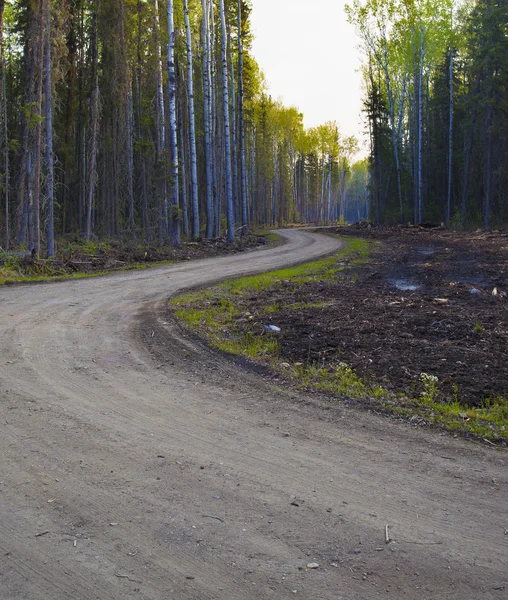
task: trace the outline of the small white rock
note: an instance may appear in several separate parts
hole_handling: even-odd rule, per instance
[[[319,568],[319,564],[314,562],[310,563],[308,563],[307,566],[308,569],[317,569]]]

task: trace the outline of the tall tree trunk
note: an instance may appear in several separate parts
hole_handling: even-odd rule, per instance
[[[331,156],[329,153],[328,160],[327,186],[327,203],[326,222],[327,225],[330,222],[332,205],[331,191],[331,179],[332,163]]]
[[[4,209],[5,227],[5,249],[8,250],[10,241],[10,213],[9,198],[10,184],[9,161],[8,122],[7,102],[6,79],[6,66],[4,54],[3,27],[5,0],[0,0],[0,83],[1,87],[0,100],[1,109],[0,112],[0,125],[3,129],[0,141],[0,147],[3,147],[3,155],[2,159],[4,170],[3,179],[4,197],[5,205]]]
[[[168,87],[169,109],[169,138],[171,167],[170,171],[171,179],[171,185],[170,202],[171,206],[170,225],[170,240],[173,245],[180,245],[180,229],[181,217],[179,207],[179,165],[177,131],[176,100],[176,81],[175,58],[175,34],[173,10],[173,0],[168,0],[167,14],[168,26]]]
[[[401,173],[399,153],[399,143],[398,130],[395,123],[395,109],[392,86],[389,71],[389,67],[388,50],[386,37],[384,37],[384,57],[383,68],[388,97],[388,104],[394,156],[397,176],[399,209],[399,216],[401,223],[403,219],[403,207],[401,183]],[[405,78],[402,85],[405,91]],[[401,103],[403,103],[404,90],[402,96]]]
[[[180,106],[179,113],[179,120],[180,140],[181,142],[179,146],[180,158],[181,184],[181,201],[183,220],[183,231],[185,236],[189,237],[189,224],[188,209],[187,186],[185,151],[185,130],[183,120],[183,110]]]
[[[476,108],[474,108],[472,114],[470,127],[465,152],[465,156],[463,176],[463,181],[461,203],[461,228],[464,229],[466,221],[466,207],[468,191],[469,174],[475,127],[476,119]]]
[[[200,237],[199,200],[198,195],[197,159],[196,144],[195,119],[194,96],[193,71],[193,56],[191,34],[188,4],[188,0],[183,0],[184,6],[184,13],[186,34],[187,64],[188,76],[187,74],[188,95],[190,146],[191,182],[191,197],[193,220],[193,238],[196,239]]]
[[[485,175],[484,198],[484,227],[486,230],[490,229],[491,198],[492,166],[492,138],[493,118],[492,91],[489,95],[489,101],[487,111],[487,123],[485,158]]]
[[[167,195],[165,172],[165,117],[161,52],[160,41],[160,33],[158,0],[154,0],[154,28],[156,68],[156,117],[157,139],[157,164],[156,168],[157,174],[157,185],[159,212],[158,235],[159,246],[162,246],[168,231],[167,226]]]
[[[78,90],[79,104],[78,111],[79,117],[79,121],[76,131],[76,143],[78,159],[78,205],[77,210],[73,215],[71,205],[71,216],[70,221],[72,226],[77,226],[79,232],[86,231],[86,225],[87,203],[88,199],[87,190],[87,166],[88,160],[87,153],[86,128],[87,118],[85,100],[85,86],[84,81],[85,59],[85,43],[84,10],[84,3],[81,2],[79,35],[80,37]]]
[[[235,238],[234,223],[233,192],[232,172],[231,163],[231,147],[230,128],[229,105],[228,74],[227,35],[224,4],[224,0],[220,0],[220,12],[222,36],[222,64],[223,86],[223,101],[224,123],[225,155],[226,202],[227,230],[227,238],[229,242],[233,242]]]
[[[142,7],[141,0],[138,0],[137,9],[138,24],[137,31],[137,56],[136,77],[135,81],[136,87],[136,106],[137,128],[137,140],[142,141],[144,131],[142,119],[143,115],[141,85],[142,79],[142,62],[143,62],[141,49],[142,43]],[[140,179],[142,202],[142,219],[146,242],[150,243],[152,239],[148,201],[147,183],[146,162],[146,157],[141,143],[138,157],[140,168]]]
[[[211,130],[210,134],[211,142],[212,174],[212,194],[214,218],[214,233],[215,237],[219,238],[221,234],[221,195],[219,191],[221,178],[222,155],[219,132],[219,107],[220,91],[217,85],[217,72],[220,65],[220,56],[214,53],[216,38],[215,7],[213,2],[209,2],[210,24],[210,114]]]
[[[210,68],[210,41],[208,0],[201,0],[202,10],[202,40],[203,52],[202,61],[203,83],[203,93],[205,148],[205,165],[206,187],[206,237],[209,238],[213,237],[214,225],[213,200],[213,187],[211,135],[211,96],[210,81],[211,77]]]
[[[39,257],[41,250],[40,208],[41,188],[41,165],[42,135],[42,102],[43,80],[44,50],[44,0],[38,0],[37,11],[38,32],[36,50],[36,94],[35,117],[37,121],[35,128],[33,176],[33,186],[32,209],[31,213],[32,219],[32,227],[30,231],[31,241],[30,245],[33,252]]]
[[[145,234],[145,242],[150,243],[152,237],[150,227],[150,223],[148,201],[146,163],[146,158],[143,149],[139,149],[138,157],[140,168],[140,181],[142,201],[142,223]],[[142,120],[142,112],[140,83],[140,55],[138,52],[138,74],[136,78],[136,102],[137,124],[137,140],[141,140],[143,135]]]
[[[134,130],[134,114],[133,99],[132,80],[129,79],[127,91],[127,101],[126,108],[127,112],[126,116],[127,124],[127,180],[128,202],[128,221],[130,233],[134,239],[136,235],[135,213],[134,192],[134,153],[133,142],[135,133]]]
[[[52,74],[51,35],[51,0],[46,0],[45,31],[45,73],[44,88],[45,96],[46,138],[46,160],[47,176],[46,180],[47,202],[47,254],[48,258],[53,258],[55,254],[54,237],[54,168],[53,145],[52,92],[51,80]]]
[[[34,112],[37,107],[37,64],[40,35],[41,33],[39,3],[29,3],[27,7],[28,29],[24,51],[24,57],[26,77],[24,83],[24,102],[28,110],[21,112],[21,125],[20,164],[17,189],[18,199],[18,215],[17,242],[20,246],[24,245],[28,231],[29,237],[29,248],[33,248],[32,206],[33,192],[33,157],[35,141],[33,122],[40,114],[40,102],[39,106],[39,113]]]
[[[424,31],[422,27],[420,29],[420,50],[418,74],[418,137],[417,160],[417,187],[418,209],[418,222],[422,222],[423,218],[423,190],[422,167],[423,162],[422,158],[423,146],[423,72],[425,55],[424,40]]]
[[[245,160],[245,134],[244,111],[243,67],[243,45],[242,22],[242,0],[238,0],[238,88],[239,116],[238,120],[239,136],[239,154],[240,176],[240,195],[242,211],[242,232],[245,236],[248,232],[248,219],[247,196],[247,180]]]
[[[237,149],[237,131],[236,108],[236,91],[235,72],[232,51],[231,37],[228,33],[228,44],[230,68],[230,84],[231,88],[230,103],[231,117],[230,115],[231,131],[231,150],[232,174],[233,200],[235,224],[241,219],[241,209],[238,202],[238,172]]]
[[[450,63],[449,68],[449,119],[448,142],[448,177],[447,196],[446,219],[446,224],[450,223],[451,215],[451,202],[452,180],[453,152],[453,51],[452,46],[450,46],[449,55],[449,59]]]
[[[99,103],[98,53],[98,16],[96,10],[93,15],[92,63],[92,90],[90,108],[90,144],[87,173],[88,175],[88,182],[86,208],[85,234],[88,241],[91,237],[92,233],[92,216],[97,176],[96,170],[97,166],[97,156],[99,117],[100,108]]]

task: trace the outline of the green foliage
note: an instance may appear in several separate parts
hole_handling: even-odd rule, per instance
[[[438,392],[438,379],[436,376],[430,375],[426,373],[421,373],[420,378],[423,388],[420,398],[423,403],[433,403],[437,396]]]
[[[390,224],[419,219],[420,205],[423,220],[438,223],[446,220],[454,228],[483,223],[488,228],[491,222],[504,227],[508,221],[508,103],[508,45],[506,41],[506,24],[508,20],[508,3],[497,0],[461,3],[452,0],[403,2],[396,0],[354,0],[346,8],[347,19],[355,26],[365,54],[364,72],[365,90],[364,111],[368,120],[371,137],[370,170],[371,213],[375,220]]]
[[[485,328],[477,321],[476,320],[474,327],[474,332],[478,334],[483,333],[485,330]]]

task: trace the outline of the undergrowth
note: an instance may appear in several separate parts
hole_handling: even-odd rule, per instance
[[[184,243],[180,246],[155,247],[144,243],[136,243],[131,240],[107,239],[99,240],[67,239],[63,238],[58,240],[56,257],[52,260],[38,257],[32,258],[29,252],[21,250],[17,252],[3,252],[0,247],[0,285],[78,279],[98,276],[117,271],[141,270],[153,267],[170,265],[180,261],[206,257],[214,254],[207,251],[222,240],[203,240],[202,249],[199,242]],[[281,240],[276,234],[269,232],[252,233],[252,238],[266,238],[270,246]],[[246,238],[248,244],[251,238]],[[222,242],[223,248],[226,242]]]
[[[227,281],[211,288],[190,293],[175,299],[171,303],[177,318],[190,328],[206,338],[212,347],[234,355],[239,355],[264,364],[290,381],[298,388],[317,391],[331,396],[349,400],[366,407],[414,422],[438,426],[456,434],[472,436],[492,442],[505,442],[508,438],[508,399],[501,397],[491,399],[479,408],[467,407],[460,403],[458,390],[451,400],[440,397],[437,378],[431,374],[422,373],[412,394],[397,393],[360,376],[345,362],[325,365],[297,362],[280,362],[278,334],[265,329],[255,334],[244,326],[252,317],[241,301],[250,295],[269,290],[276,291],[277,287],[285,284],[302,285],[310,281],[329,281],[341,276],[341,272],[348,271],[368,260],[371,242],[358,239],[349,239],[345,248],[333,256],[311,263],[258,275]],[[299,302],[293,305],[285,305],[284,309],[321,308],[327,303]],[[277,302],[263,307],[261,317],[271,315],[282,308]]]

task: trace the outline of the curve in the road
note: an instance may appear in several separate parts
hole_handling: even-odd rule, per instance
[[[508,508],[505,453],[493,453],[438,434],[427,433],[305,397],[292,401],[289,394],[260,379],[247,378],[220,363],[173,352],[174,360],[158,365],[138,340],[141,315],[161,300],[185,288],[319,258],[340,247],[337,239],[298,230],[281,232],[287,243],[269,250],[87,280],[45,285],[2,288],[0,299],[0,598],[23,598],[40,600],[141,598],[154,600],[303,598],[321,600],[344,598],[497,598],[506,581]],[[387,523],[394,541],[383,543]],[[311,561],[320,564],[319,570],[305,568]]]

